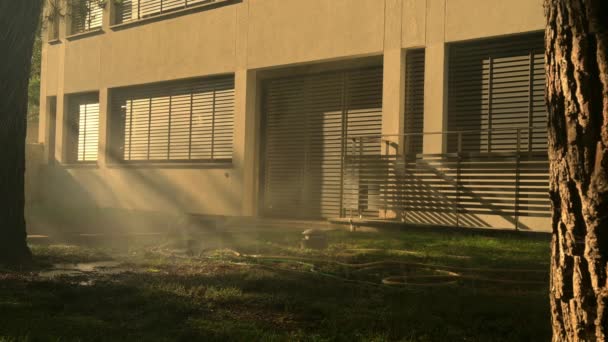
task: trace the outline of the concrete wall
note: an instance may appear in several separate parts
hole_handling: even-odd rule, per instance
[[[383,35],[385,16],[385,2],[377,0],[312,0],[308,1],[296,0],[249,0],[248,67],[253,68],[268,67],[354,56],[381,54],[383,50]]]
[[[66,38],[67,20],[62,20],[58,42],[44,44],[41,95],[41,113],[47,113],[47,96],[57,96],[57,141],[54,151],[45,150],[47,161],[52,153],[60,163],[49,173],[52,185],[46,189],[48,198],[69,207],[88,206],[188,212],[219,215],[255,215],[259,188],[259,79],[271,69],[289,71],[291,67],[329,62],[344,63],[368,56],[377,56],[384,63],[383,133],[401,133],[404,99],[404,51],[409,48],[426,47],[425,114],[425,131],[440,131],[446,128],[446,43],[544,29],[542,0],[243,0],[221,2],[219,6],[209,6],[135,23],[116,25],[112,24],[113,2],[108,2],[101,32]],[[234,74],[236,95],[233,165],[208,165],[188,166],[173,164],[163,168],[108,165],[105,159],[108,105],[111,89],[115,87],[218,74]],[[101,109],[100,160],[94,167],[64,166],[65,148],[60,137],[64,136],[65,99],[72,93],[99,91]],[[438,136],[424,141],[424,152],[441,152],[444,141]],[[39,141],[45,144],[50,133],[47,115],[41,115]]]

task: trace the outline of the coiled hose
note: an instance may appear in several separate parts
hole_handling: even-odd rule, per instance
[[[386,260],[363,263],[346,263],[338,261],[318,258],[276,255],[260,255],[244,254],[231,249],[222,249],[223,253],[230,254],[242,260],[240,264],[254,264],[275,270],[302,272],[297,270],[268,266],[267,263],[289,263],[301,265],[308,267],[310,272],[329,278],[351,283],[356,283],[375,286],[415,286],[430,287],[454,285],[460,280],[517,285],[540,285],[547,284],[547,281],[531,280],[522,280],[490,277],[466,273],[494,273],[545,274],[549,271],[542,269],[515,269],[493,268],[470,268],[454,266],[442,266],[429,264],[391,260]],[[389,276],[382,278],[380,283],[346,278],[333,274],[321,271],[317,268],[317,264],[333,264],[359,272],[364,272],[374,270],[390,270],[398,267],[428,271],[435,274]],[[213,259],[213,257],[200,257],[181,255],[166,252],[160,248],[155,248],[154,252],[166,257],[181,258],[191,260],[206,260]]]

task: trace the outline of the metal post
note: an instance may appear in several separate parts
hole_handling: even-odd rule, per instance
[[[87,14],[86,12],[85,19],[85,25],[84,30],[90,30],[91,28],[92,20],[92,16],[93,6],[95,6],[91,1],[87,1],[86,6]]]
[[[529,95],[528,102],[528,152],[532,152],[532,144],[533,134],[531,126],[533,125],[533,95],[534,89],[533,85],[534,81],[534,56],[533,52],[530,52],[529,57],[529,82],[528,97]]]
[[[359,141],[359,187],[361,187],[362,180],[361,179],[361,170],[363,167],[363,138],[360,138]],[[362,218],[361,207],[359,201],[361,201],[359,194],[357,195],[358,201],[357,200],[358,206],[357,210],[359,218]]]
[[[390,155],[389,157],[390,149],[390,142],[389,140],[385,140],[385,155],[384,153],[386,160],[386,181],[382,183],[384,183],[384,212],[385,220],[387,217],[389,189],[388,191],[390,180]]]
[[[189,124],[188,129],[189,127],[188,138],[188,159],[190,160],[192,157],[192,133],[193,113],[193,98],[194,92],[190,92],[190,97]]]
[[[340,142],[341,148],[340,146],[341,152],[340,181],[341,185],[340,190],[340,216],[345,215],[344,208],[344,201],[345,193],[344,195],[345,162],[348,146],[348,139],[347,141],[348,133],[348,124],[347,126],[348,118],[347,120],[348,114],[345,109],[348,105],[345,105],[345,91],[342,91],[341,98],[342,107],[340,136],[341,136]],[[343,90],[345,87],[345,81],[343,75]]]
[[[492,100],[493,94],[493,59],[491,56],[489,59],[489,70],[488,103],[488,145],[487,152],[492,152],[492,118],[493,104]]]
[[[355,204],[355,180],[356,176],[355,169],[355,163],[356,143],[356,138],[352,138],[352,141],[351,148],[352,146],[351,159],[350,165],[351,169],[351,198],[349,208],[350,206],[350,211],[349,209],[350,215],[349,213],[351,222],[352,221],[353,211],[353,207]]]
[[[168,125],[167,146],[167,159],[171,161],[171,140],[172,120],[172,101],[173,95],[174,94],[170,93],[169,98],[169,107],[168,112],[169,116]]]
[[[396,184],[399,188],[399,184],[404,183],[406,188],[408,185],[407,172],[407,165],[409,152],[408,139],[409,135],[407,133],[404,137],[405,152],[404,157],[403,182],[396,181]],[[401,207],[402,213],[403,222],[407,224],[407,210],[408,212],[407,203],[407,188],[403,192],[403,187],[400,187],[399,196],[399,200],[402,201],[402,209]]]
[[[160,12],[162,15],[163,11],[163,0],[160,0]]]
[[[148,125],[147,144],[147,160],[150,160],[150,149],[151,137],[152,131],[151,133],[152,123],[152,98],[151,96],[148,102]]]
[[[532,127],[528,127],[528,152],[532,152],[533,132]]]
[[[517,139],[516,146],[516,164],[515,187],[515,230],[518,231],[519,229],[519,190],[520,184],[519,186],[520,180],[520,147],[521,129],[517,127],[517,131],[516,138]]]
[[[455,209],[456,218],[455,216],[456,222],[456,227],[459,228],[460,194],[460,183],[461,163],[462,141],[462,132],[458,132],[458,142],[457,144],[458,148],[457,152],[456,179],[456,203]]]
[[[214,151],[215,149],[215,130],[216,122],[215,124],[216,116],[216,100],[217,90],[215,86],[213,89],[212,111],[211,134],[211,159],[213,162],[215,155]]]
[[[88,107],[88,105],[84,105],[84,115],[84,120],[83,127],[79,127],[79,132],[81,128],[83,131],[83,142],[82,161],[86,161],[86,154],[87,134],[86,136],[87,131]],[[83,113],[80,113],[81,116]]]
[[[459,155],[462,151],[462,132],[458,132],[457,150],[457,152]]]
[[[141,0],[137,0],[137,19],[141,19]]]

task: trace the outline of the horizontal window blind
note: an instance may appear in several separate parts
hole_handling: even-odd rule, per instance
[[[423,136],[419,133],[423,133],[424,119],[424,88],[425,66],[425,49],[416,49],[407,51],[406,56],[406,71],[405,82],[406,86],[405,103],[405,125],[404,130],[405,134],[412,133],[415,135],[408,135],[406,143],[407,153],[417,154],[422,153],[422,144]]]
[[[345,152],[353,149],[349,136],[381,135],[382,115],[382,67],[366,68],[269,79],[264,85],[263,109],[264,113],[263,135],[264,141],[263,189],[264,193],[263,205],[264,215],[275,217],[316,218],[339,217],[342,201],[341,192]],[[380,143],[374,145],[370,144],[361,149],[357,148],[357,153],[366,156],[380,154]],[[376,189],[370,188],[368,192],[373,194]]]
[[[124,0],[118,7],[118,18],[119,22],[123,23],[154,16],[201,4],[217,2],[214,0]]]
[[[517,149],[517,132],[516,128],[520,128],[519,150],[539,151],[546,150],[546,134],[539,130],[527,130],[528,127],[544,127],[546,122],[546,111],[544,105],[544,42],[542,34],[527,34],[512,37],[495,39],[479,42],[458,43],[451,46],[449,68],[449,106],[448,125],[450,131],[477,131],[462,135],[462,150],[468,152],[511,152]],[[449,140],[450,152],[455,152],[458,146],[457,135],[450,135]]]
[[[97,0],[70,0],[71,26],[71,34],[79,33],[101,28],[103,19],[103,8]]]
[[[69,108],[68,118],[71,129],[68,138],[68,149],[69,153],[68,160],[71,162],[95,162],[98,158],[99,124],[99,103],[97,94],[89,94],[85,95],[75,95],[69,98]]]
[[[112,107],[113,113],[117,113],[121,119],[120,126],[122,145],[120,155],[123,161],[230,161],[232,156],[234,109],[234,77],[227,77],[164,83],[155,85],[118,89],[113,94]]]

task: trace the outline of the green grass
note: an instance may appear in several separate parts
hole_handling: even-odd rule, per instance
[[[330,248],[323,251],[301,250],[298,246],[301,235],[296,232],[244,232],[200,235],[189,240],[167,237],[155,245],[131,243],[127,248],[116,250],[110,247],[33,246],[37,264],[30,270],[0,270],[0,341],[144,340],[155,341],[191,340],[220,341],[359,341],[541,341],[550,339],[547,273],[492,272],[491,269],[548,269],[549,247],[547,239],[518,236],[483,236],[458,232],[409,231],[373,233],[333,231],[329,235]],[[424,263],[438,268],[457,267],[462,276],[455,284],[442,286],[389,286],[380,284],[383,277],[413,273],[404,263]],[[121,273],[90,272],[77,275],[45,278],[38,275],[57,263],[93,262],[112,258],[121,263]],[[335,263],[359,263],[389,259],[403,263],[375,269],[362,270]],[[540,284],[507,283],[479,280],[478,276],[494,279],[535,280]],[[227,249],[236,250],[244,254],[273,256],[273,260],[234,255]],[[279,256],[300,257],[301,262]]]

